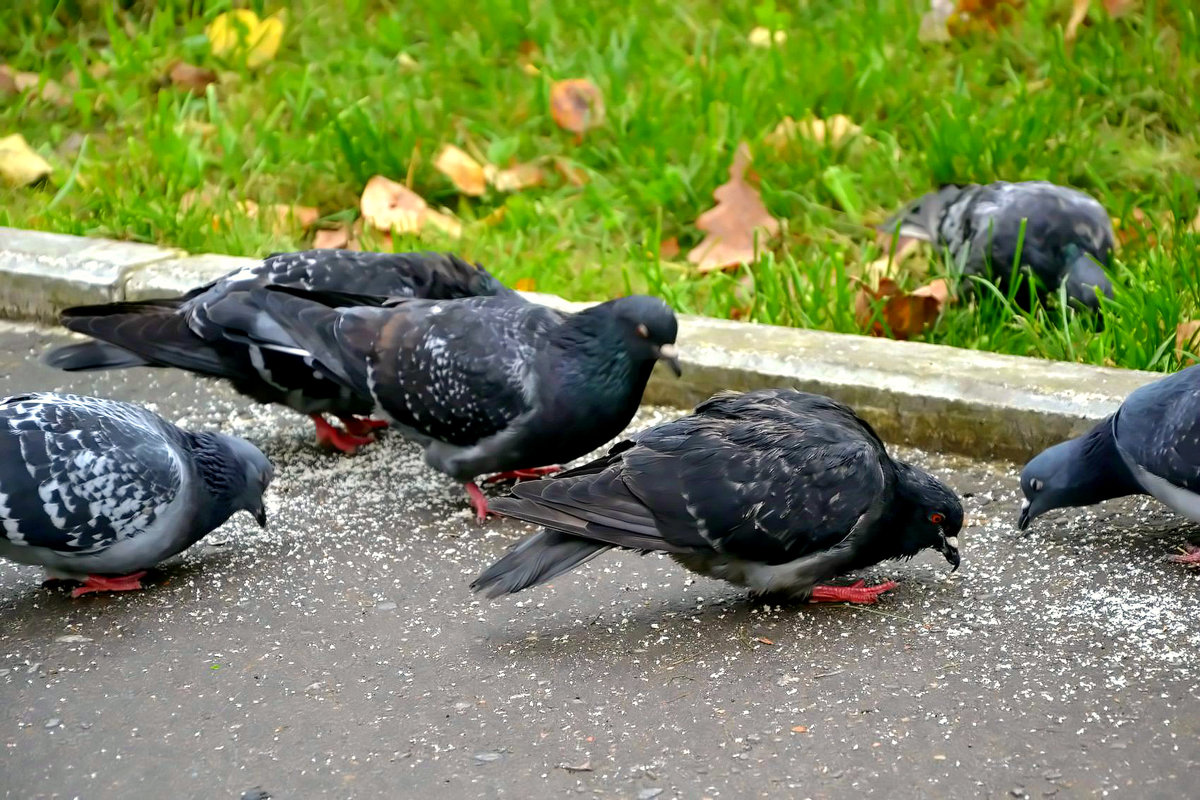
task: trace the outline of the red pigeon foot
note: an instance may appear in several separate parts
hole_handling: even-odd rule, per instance
[[[1167,560],[1177,563],[1192,565],[1200,565],[1200,548],[1189,544],[1184,545],[1184,554],[1169,555]]]
[[[360,436],[338,429],[325,420],[320,414],[309,415],[313,421],[316,428],[316,440],[318,445],[324,447],[331,447],[344,453],[350,454],[356,452],[358,448],[374,442],[374,438],[370,436]]]
[[[356,436],[360,436],[369,437],[374,430],[388,427],[388,422],[381,420],[376,420],[369,417],[356,417],[352,415],[338,415],[338,418],[347,432]]]
[[[486,518],[490,512],[486,497],[478,485],[473,482],[466,482],[463,484],[469,496],[472,506],[475,510],[478,522],[482,523]]]
[[[895,581],[890,581],[874,586],[865,586],[865,580],[860,580],[849,586],[837,586],[819,585],[813,588],[810,598],[810,602],[843,602],[865,604],[872,604],[876,602],[879,595],[895,588],[899,585]]]
[[[139,590],[143,588],[140,581],[148,572],[144,570],[127,575],[111,577],[99,575],[88,575],[82,585],[72,591],[70,596],[77,598],[85,594],[93,592],[118,591],[126,591]]]
[[[485,485],[510,480],[534,479],[554,474],[562,470],[561,466],[549,466],[545,467],[511,470],[491,476],[484,480]]]

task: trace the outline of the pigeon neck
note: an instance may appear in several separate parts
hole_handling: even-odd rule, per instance
[[[641,361],[631,354],[617,320],[601,307],[583,311],[568,319],[555,334],[543,365],[542,378],[544,385],[555,387],[556,391],[545,393],[552,403],[565,402],[570,406],[558,409],[554,417],[560,420],[571,419],[589,420],[599,430],[612,420],[620,420],[618,430],[610,432],[615,436],[635,412],[654,365],[654,360]]]
[[[1115,417],[1109,416],[1085,435],[1073,441],[1061,462],[1066,473],[1064,484],[1071,487],[1072,505],[1092,505],[1106,500],[1143,492],[1139,484],[1127,467],[1117,448],[1114,433]]]
[[[216,434],[205,432],[189,434],[193,458],[204,489],[210,497],[211,503],[201,505],[205,508],[226,509],[236,506],[236,501],[246,489],[246,471],[235,455]]]

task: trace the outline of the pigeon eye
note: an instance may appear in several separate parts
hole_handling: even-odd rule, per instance
[[[930,522],[936,525],[940,525],[945,519],[943,514],[935,512],[929,516]]]
[[[1040,491],[1043,487],[1043,482],[1039,479],[1035,479],[1037,478],[1031,480],[1029,485],[1031,490],[1035,492]]]
[[[649,332],[648,327],[644,324],[639,324],[636,329],[636,333],[643,338],[649,338]]]

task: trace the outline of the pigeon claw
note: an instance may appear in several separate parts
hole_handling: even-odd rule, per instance
[[[543,467],[511,470],[493,475],[483,480],[484,484],[491,484],[511,480],[516,480],[535,479],[554,474],[561,471],[563,467],[557,466]]]
[[[813,588],[809,601],[814,603],[825,602],[843,602],[859,604],[872,604],[876,602],[880,594],[894,589],[899,585],[894,581],[889,581],[873,586],[866,586],[864,580],[860,580],[849,586],[838,586],[818,585]]]
[[[1190,565],[1200,565],[1200,547],[1188,544],[1183,547],[1184,553],[1178,554],[1168,556],[1168,560],[1172,562]]]
[[[344,453],[351,454],[357,451],[361,447],[374,442],[374,437],[370,435],[358,435],[338,429],[325,420],[320,414],[315,414],[310,416],[316,428],[316,441],[319,446],[332,448]]]
[[[463,484],[469,496],[472,506],[476,513],[477,521],[480,523],[484,522],[487,516],[491,513],[488,507],[488,503],[486,497],[478,485],[473,482],[467,482]]]
[[[142,589],[141,579],[148,573],[144,570],[127,575],[117,576],[87,575],[84,583],[70,592],[73,599],[89,593],[98,592],[133,591]]]

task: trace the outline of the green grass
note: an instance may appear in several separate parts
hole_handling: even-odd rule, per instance
[[[1186,229],[1200,205],[1200,13],[1192,0],[1150,0],[1132,17],[1112,21],[1097,7],[1073,47],[1061,37],[1068,3],[1029,0],[1017,27],[935,46],[918,42],[918,0],[801,0],[796,3],[525,0],[414,2],[294,1],[278,59],[256,74],[213,60],[203,33],[206,24],[233,4],[218,2],[121,3],[25,1],[0,8],[0,61],[57,80],[100,61],[111,69],[101,80],[84,75],[69,107],[58,108],[30,95],[0,97],[0,135],[20,131],[56,168],[47,186],[0,190],[0,224],[172,244],[191,250],[252,255],[309,245],[304,232],[276,234],[267,223],[235,217],[214,227],[211,208],[180,209],[186,192],[214,186],[220,211],[240,199],[316,205],[327,222],[352,220],[364,182],[377,172],[411,184],[432,204],[446,206],[467,223],[463,239],[396,238],[394,249],[451,248],[486,264],[506,282],[532,277],[538,290],[589,300],[637,290],[661,294],[682,311],[857,333],[852,275],[879,252],[869,227],[904,201],[943,182],[1046,179],[1085,188],[1122,219],[1136,208],[1163,224],[1154,244],[1129,244],[1118,254],[1116,300],[1105,309],[1103,330],[1054,306],[1025,315],[985,287],[944,314],[924,340],[989,350],[1153,369],[1172,369],[1175,325],[1200,315],[1200,237]],[[785,235],[761,263],[739,273],[697,276],[682,259],[660,263],[657,243],[674,235],[685,252],[701,239],[693,220],[709,206],[740,140],[750,142],[765,204],[785,223]],[[581,188],[559,180],[518,194],[463,198],[430,164],[445,141],[472,148],[499,163],[558,155],[584,168],[592,180]],[[800,146],[785,156],[775,155],[762,140],[783,116],[847,114],[881,145]],[[546,103],[551,80],[588,76],[605,91],[608,121],[579,142],[553,124]],[[227,72],[203,98],[160,87],[158,80],[176,58]],[[750,47],[746,34],[759,23],[787,31],[787,43],[768,49]],[[538,76],[521,69],[520,47],[527,39],[540,47]],[[285,4],[249,4],[267,14]]]

